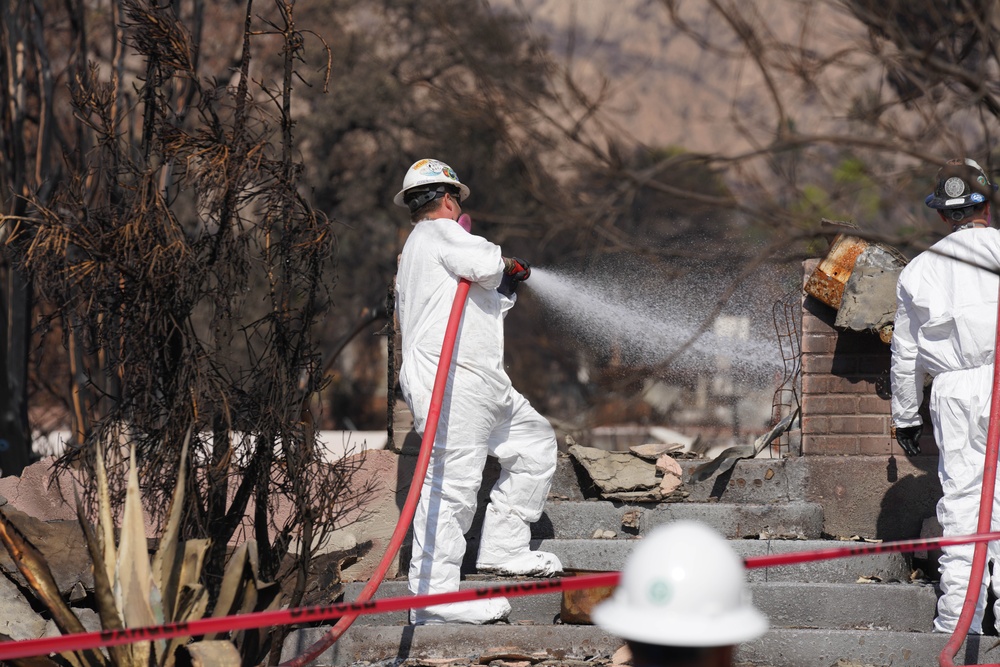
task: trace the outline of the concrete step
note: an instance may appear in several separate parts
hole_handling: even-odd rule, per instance
[[[749,584],[755,605],[768,617],[772,627],[798,629],[874,629],[901,632],[931,632],[936,609],[937,595],[935,587],[929,584],[889,583],[826,583],[758,582]]]
[[[532,526],[532,538],[582,539],[592,538],[597,530],[612,531],[616,536],[623,537],[646,534],[658,525],[683,519],[697,520],[709,524],[729,538],[757,537],[763,534],[820,538],[823,530],[823,512],[821,504],[798,501],[788,501],[770,504],[754,503],[693,503],[627,504],[604,501],[568,501],[550,500],[546,505],[541,519]],[[633,528],[622,524],[625,517],[632,517]]]
[[[407,659],[466,659],[475,664],[486,655],[500,651],[534,653],[560,659],[589,660],[609,657],[623,642],[593,626],[557,626],[501,625],[484,626],[448,625],[411,627],[361,626],[356,624],[330,649],[311,664],[321,667],[343,667],[348,665],[377,663],[396,664]],[[736,658],[736,663],[756,667],[832,667],[838,660],[873,667],[930,667],[938,664],[938,656],[950,637],[946,634],[903,632],[876,630],[835,630],[774,628],[759,639],[740,646]],[[996,637],[970,636],[959,651],[956,660],[960,664],[995,664],[993,647]],[[281,661],[291,659],[322,636],[327,628],[315,627],[294,632],[286,639]]]
[[[720,500],[730,503],[771,503],[805,498],[807,493],[808,467],[800,464],[799,459],[775,458],[739,460],[726,470],[715,474],[704,481],[696,483],[690,483],[690,474],[699,466],[706,463],[705,459],[677,459],[684,473],[682,490],[688,492],[688,502],[703,502],[713,500]],[[581,500],[598,495],[585,471],[567,454],[560,454],[550,495],[552,499]]]
[[[807,471],[798,458],[761,458],[740,460],[728,469],[713,475],[704,481],[696,483],[690,482],[690,474],[698,467],[704,464],[706,460],[679,460],[683,472],[684,490],[689,493],[687,500],[692,503],[716,500],[732,503],[766,503],[807,498]]]
[[[876,577],[883,582],[908,582],[912,571],[908,556],[896,553],[882,553],[857,556],[784,566],[752,569],[748,571],[748,581],[782,581],[855,583],[861,577]],[[636,540],[622,539],[544,539],[531,541],[532,549],[554,552],[565,568],[576,570],[614,571],[621,569]],[[823,549],[839,546],[847,546],[852,543],[826,540],[743,540],[730,540],[736,552],[744,558],[756,556]]]
[[[773,627],[844,629],[868,628],[908,632],[930,632],[935,612],[936,594],[933,586],[913,584],[757,582],[749,584],[755,605],[768,616]],[[557,593],[508,598],[512,608],[511,623],[551,624],[559,617],[562,595]],[[360,625],[405,625],[408,621],[406,611],[362,616],[356,622]],[[409,592],[405,580],[385,581],[378,589],[375,598],[408,596]],[[499,580],[485,578],[462,581],[461,589],[474,588],[499,584]],[[356,599],[364,584],[359,582],[346,585],[344,599],[350,601]],[[511,583],[514,579],[504,579],[502,583]]]
[[[545,624],[552,625],[560,614],[561,596],[558,592],[549,594],[522,596],[509,599],[512,609],[511,622],[528,622],[541,625]],[[358,617],[356,623],[364,625],[404,625],[408,623],[408,613],[404,611]],[[375,594],[375,599],[406,596],[410,596],[406,580],[384,581]],[[481,576],[463,580],[459,588],[463,590],[501,584],[508,584],[518,581],[533,581],[529,579],[506,578],[502,580]],[[346,585],[342,602],[355,600],[366,582],[354,582]]]

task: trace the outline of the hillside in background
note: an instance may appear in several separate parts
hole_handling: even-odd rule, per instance
[[[548,40],[553,53],[595,98],[603,86],[608,86],[603,111],[624,136],[646,145],[678,145],[692,152],[737,154],[769,141],[775,132],[777,119],[761,68],[715,13],[703,2],[680,2],[676,21],[662,0],[623,0],[613,3],[583,0],[490,0],[493,7],[522,12],[529,18],[531,29]],[[780,0],[763,0],[743,5],[747,19],[758,21],[777,37],[806,45],[816,58],[829,58],[867,38],[867,30],[855,19],[823,2],[793,3]],[[827,85],[840,94],[836,100],[822,95],[817,85],[806,91],[794,71],[769,71],[785,100],[785,111],[796,124],[816,132],[843,129],[852,97],[877,84],[883,72],[860,58],[838,63],[822,73]],[[699,42],[693,34],[705,35],[712,43]]]

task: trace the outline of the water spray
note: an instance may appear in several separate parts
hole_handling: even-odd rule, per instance
[[[734,376],[747,381],[769,381],[783,368],[777,343],[753,330],[753,317],[762,313],[770,314],[771,308],[745,309],[748,314],[724,315],[706,323],[703,314],[718,300],[718,287],[700,279],[695,285],[676,280],[657,290],[636,288],[633,276],[623,275],[613,278],[604,273],[600,285],[586,275],[562,271],[533,268],[530,281],[525,283],[545,305],[547,313],[580,336],[581,340],[597,349],[618,348],[625,362],[652,367],[672,359],[676,368],[694,371],[717,370],[721,360],[727,360]]]

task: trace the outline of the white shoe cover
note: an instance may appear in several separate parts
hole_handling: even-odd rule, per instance
[[[510,576],[525,576],[550,577],[562,572],[563,567],[559,558],[553,553],[541,551],[527,551],[503,563],[477,563],[477,570],[482,573],[493,573]]]
[[[460,623],[480,625],[506,620],[511,611],[511,607],[507,599],[501,597],[435,605],[423,608],[410,609],[409,620],[411,625],[437,624],[444,623]]]

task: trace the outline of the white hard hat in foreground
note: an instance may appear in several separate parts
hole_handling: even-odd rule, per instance
[[[460,182],[456,173],[448,164],[435,159],[421,159],[414,163],[407,171],[404,177],[402,188],[394,197],[394,203],[399,206],[406,207],[405,195],[410,190],[424,186],[436,184],[443,184],[457,187],[460,193],[460,200],[464,201],[470,194],[469,188]]]
[[[746,584],[744,564],[722,535],[702,523],[684,520],[660,526],[639,542],[626,561],[618,587],[611,598],[595,607],[590,617],[601,628],[624,639],[655,645],[686,647],[707,647],[732,645],[758,638],[768,630],[768,619],[753,606]]]

